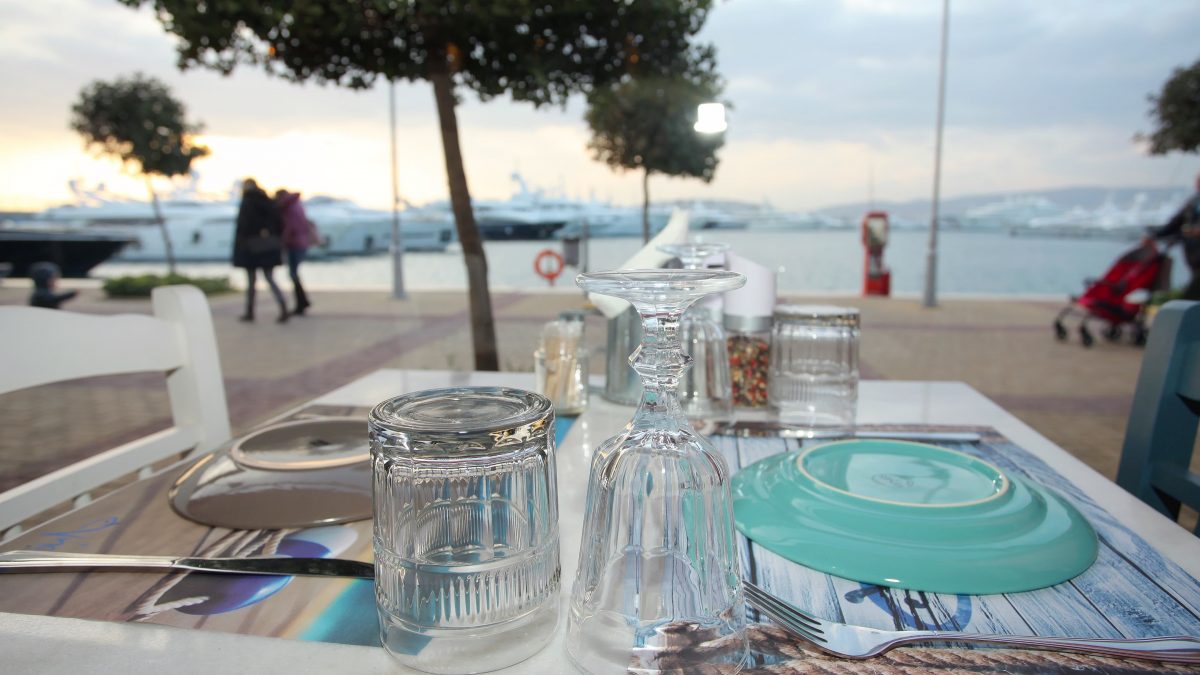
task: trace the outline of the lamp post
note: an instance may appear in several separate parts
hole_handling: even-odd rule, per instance
[[[393,275],[392,298],[397,299],[406,299],[403,277],[403,240],[400,226],[399,203],[397,149],[394,80],[388,80],[391,153],[392,209],[392,232],[391,243],[393,263]]]
[[[942,146],[944,118],[946,70],[949,22],[949,0],[943,0],[943,8],[939,72],[938,103],[936,125],[935,158],[932,211],[927,253],[923,306],[927,308],[937,307],[936,288],[937,241],[939,222],[941,166],[942,162]]]

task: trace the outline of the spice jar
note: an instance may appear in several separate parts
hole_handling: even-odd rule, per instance
[[[765,407],[768,403],[768,390],[770,351],[770,333],[776,298],[776,272],[734,253],[727,253],[727,263],[730,270],[743,274],[748,279],[742,288],[726,293],[724,299],[724,324],[726,331],[732,389],[732,402],[735,407]]]
[[[771,316],[747,317],[727,314],[724,321],[727,334],[733,405],[740,407],[761,407],[767,405],[770,355],[770,340]]]

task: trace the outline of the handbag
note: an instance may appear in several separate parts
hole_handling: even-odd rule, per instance
[[[310,219],[306,218],[308,238],[309,246],[320,246],[322,242],[322,239],[316,223]]]
[[[243,245],[245,250],[251,254],[261,254],[265,253],[278,252],[282,250],[282,239],[277,235],[271,234],[267,229],[260,230],[259,235],[246,239]]]

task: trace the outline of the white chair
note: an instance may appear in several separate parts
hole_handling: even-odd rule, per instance
[[[205,296],[193,286],[171,286],[154,289],[152,299],[154,316],[136,315],[103,316],[18,306],[0,306],[0,394],[55,382],[98,376],[142,372],[165,373],[174,426],[100,453],[0,494],[0,541],[20,533],[20,523],[72,499],[76,508],[90,501],[89,492],[110,481],[135,472],[148,473],[152,463],[177,454],[210,451],[231,438],[230,425],[211,313]]]

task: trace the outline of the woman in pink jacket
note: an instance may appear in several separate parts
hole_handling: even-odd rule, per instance
[[[293,193],[280,189],[274,197],[282,219],[282,240],[287,253],[288,268],[293,285],[295,297],[294,315],[303,316],[307,308],[311,306],[298,273],[299,265],[305,258],[309,247],[318,243],[315,239],[316,228],[306,216],[298,193]]]

